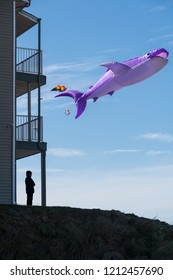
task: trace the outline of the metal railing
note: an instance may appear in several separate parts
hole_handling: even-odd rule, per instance
[[[42,74],[42,51],[40,51],[40,54],[38,49],[34,49],[17,47],[16,54],[16,70],[17,72],[32,73],[38,73],[40,71],[40,74]],[[39,55],[40,57],[40,69],[39,68]]]
[[[38,142],[38,140],[43,141],[43,119],[42,117],[38,118],[38,116],[32,116],[29,118],[28,116],[24,115],[17,115],[16,118],[16,140],[19,141],[29,141]],[[38,127],[40,127],[40,138],[39,140],[39,134]],[[40,122],[40,126],[39,125],[39,120]]]

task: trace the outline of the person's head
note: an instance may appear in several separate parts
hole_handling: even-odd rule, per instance
[[[32,176],[32,172],[28,170],[27,172],[26,170],[26,175],[27,177],[31,177]]]

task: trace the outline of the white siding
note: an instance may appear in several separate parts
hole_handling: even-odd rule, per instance
[[[13,124],[14,106],[13,101],[15,92],[14,91],[14,82],[13,61],[14,57],[13,53],[14,49],[13,28],[14,30],[13,21],[13,1],[5,0],[0,0],[0,203],[7,204],[13,203],[13,192],[14,184],[13,180],[14,176],[14,167],[13,165],[15,161],[14,159],[13,136]]]

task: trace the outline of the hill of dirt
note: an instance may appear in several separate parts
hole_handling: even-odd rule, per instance
[[[24,206],[4,205],[0,205],[0,259],[7,260],[24,260],[28,259],[33,260],[53,259],[58,260],[100,260],[105,259],[126,260],[143,259],[147,260],[158,259],[173,259],[173,226],[161,221],[139,217],[133,214],[125,214],[115,210],[109,211],[105,211],[98,209],[82,209],[66,207],[44,207],[34,206],[30,207]]]

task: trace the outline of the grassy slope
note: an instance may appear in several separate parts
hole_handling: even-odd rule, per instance
[[[97,209],[90,210],[65,207],[35,207],[0,205],[0,259],[63,259],[71,259],[75,260],[84,259],[127,259],[173,259],[173,226],[160,221],[137,217],[133,214],[124,214],[118,211],[104,211]]]

